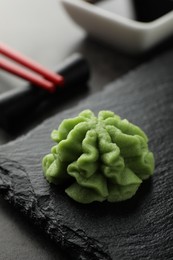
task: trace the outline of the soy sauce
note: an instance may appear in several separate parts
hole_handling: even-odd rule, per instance
[[[105,9],[109,11],[125,17],[134,20],[142,22],[149,22],[153,21],[158,18],[173,10],[173,0],[100,0],[96,0],[94,4],[101,8]]]

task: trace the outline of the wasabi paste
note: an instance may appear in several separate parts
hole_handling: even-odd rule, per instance
[[[94,201],[102,202],[106,200],[110,202],[116,202],[126,200],[130,198],[135,194],[143,180],[147,179],[153,174],[154,168],[154,160],[153,153],[148,150],[148,139],[145,133],[137,126],[131,123],[127,119],[122,120],[119,116],[110,111],[100,111],[97,118],[91,110],[85,110],[76,117],[63,120],[58,129],[52,132],[51,137],[57,144],[51,148],[51,153],[45,156],[42,161],[43,170],[46,178],[49,182],[59,185],[63,184],[67,185],[65,191],[69,197],[80,203],[90,203]]]

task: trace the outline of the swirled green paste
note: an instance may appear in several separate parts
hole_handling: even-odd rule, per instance
[[[59,185],[64,183],[67,185],[65,191],[71,198],[80,203],[90,203],[94,201],[103,201],[116,202],[126,200],[130,198],[135,194],[143,180],[147,179],[153,174],[154,168],[154,158],[153,153],[148,150],[148,139],[145,133],[137,126],[131,123],[127,119],[122,120],[119,116],[110,111],[100,111],[97,118],[91,110],[85,110],[76,117],[63,120],[58,129],[52,132],[51,137],[57,144],[51,148],[51,153],[45,156],[42,161],[42,165],[46,179],[51,183]]]

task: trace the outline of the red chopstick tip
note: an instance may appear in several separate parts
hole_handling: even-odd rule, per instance
[[[49,93],[53,93],[55,92],[57,87],[56,86],[54,83],[41,78],[40,78],[38,82],[34,82],[34,85],[36,85],[41,88],[49,92]]]
[[[65,80],[63,76],[59,75],[60,77],[59,81],[57,85],[57,86],[64,87],[65,83]]]
[[[57,89],[57,88],[61,87],[59,88],[63,88],[65,84],[65,80],[64,77],[61,77],[61,78],[58,83],[59,84],[56,84],[52,82],[50,82],[50,87],[45,89],[47,90],[51,93],[55,93]]]
[[[50,88],[51,89],[45,89],[47,90],[52,94],[56,92],[57,87],[53,84],[52,85]]]

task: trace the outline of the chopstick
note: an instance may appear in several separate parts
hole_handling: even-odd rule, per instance
[[[24,70],[9,62],[3,59],[0,59],[0,68],[8,72],[18,76],[31,82],[34,84],[39,86],[46,90],[51,91],[49,92],[54,92],[56,88],[54,84],[54,83],[51,82],[46,80],[43,78],[36,76],[33,74]]]
[[[65,80],[63,88],[57,88],[53,95],[49,91],[45,91],[41,89],[28,86],[27,84],[24,84],[22,88],[15,88],[0,95],[0,127],[4,128],[10,132],[17,128],[20,124],[21,117],[22,115],[29,116],[39,104],[44,104],[41,110],[45,111],[44,109],[49,108],[54,104],[58,105],[60,101],[64,102],[67,97],[73,96],[84,91],[88,91],[88,86],[87,82],[90,76],[90,69],[88,61],[80,54],[76,53],[71,56],[67,58],[57,65],[56,72],[64,77]]]
[[[4,59],[0,58],[0,68],[11,73],[29,81],[30,82],[42,88],[51,92],[53,92],[56,90],[56,86],[63,86],[64,84],[64,80],[63,76],[57,74],[45,68],[41,65],[30,59],[26,57],[20,53],[10,48],[4,44],[0,42],[0,54],[1,54],[20,64],[33,71],[36,73],[40,74],[39,76],[23,69],[16,65],[9,62]]]

